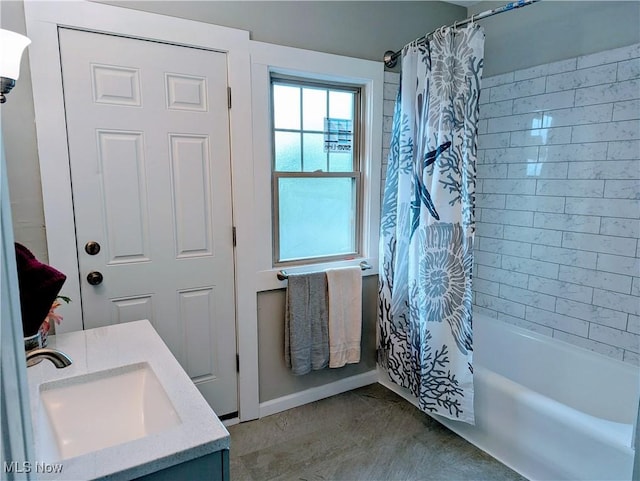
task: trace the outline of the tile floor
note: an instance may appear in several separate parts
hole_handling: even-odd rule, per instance
[[[257,420],[230,427],[231,439],[231,480],[238,481],[296,480],[300,481],[351,480],[373,481],[418,480],[450,481],[473,480],[520,481],[525,479],[444,427],[406,401],[378,383]]]

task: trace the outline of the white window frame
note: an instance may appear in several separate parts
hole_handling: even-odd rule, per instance
[[[363,275],[376,275],[378,271],[378,259],[383,103],[384,66],[382,62],[378,62],[252,41],[250,45],[251,61],[254,163],[255,227],[256,288],[258,292],[286,287],[286,282],[278,280],[277,274],[283,267],[274,266],[273,252],[272,171],[271,73],[304,79],[341,84],[355,84],[361,88],[362,117],[361,147],[361,255],[349,260],[331,261],[310,260],[305,264],[286,266],[286,273],[302,273],[356,265],[365,260],[373,269],[363,271]]]
[[[361,86],[337,83],[318,82],[314,79],[272,76],[270,92],[272,109],[274,109],[273,94],[273,85],[277,83],[295,86],[302,89],[308,87],[337,91],[351,92],[354,96],[353,121],[353,162],[351,171],[335,171],[327,170],[322,172],[300,171],[276,171],[275,166],[275,149],[272,149],[272,186],[273,254],[273,265],[283,268],[291,266],[340,260],[356,256],[361,256],[362,250],[362,212],[361,163],[362,117]],[[302,257],[290,259],[279,259],[280,235],[278,231],[280,226],[279,211],[278,180],[284,178],[322,178],[326,179],[331,177],[342,178],[351,178],[355,184],[355,202],[353,206],[355,210],[354,237],[354,251],[348,254],[328,254],[306,258]],[[272,110],[271,123],[272,144],[275,140],[275,133],[277,129],[273,123],[274,114]],[[305,131],[301,120],[299,133]],[[301,161],[304,166],[304,154],[301,150]],[[304,112],[305,106],[301,103],[301,112]]]

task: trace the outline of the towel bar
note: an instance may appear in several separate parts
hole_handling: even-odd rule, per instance
[[[285,270],[281,270],[277,272],[277,276],[278,280],[283,281],[287,279],[288,279],[288,275]],[[372,266],[365,261],[361,261],[359,265],[362,271],[363,270],[367,270],[372,269]]]

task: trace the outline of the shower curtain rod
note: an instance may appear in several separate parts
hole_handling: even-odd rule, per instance
[[[542,0],[517,0],[519,1],[509,3],[503,6],[499,7],[476,14],[464,20],[455,22],[450,27],[456,28],[478,20],[526,6],[527,6]],[[402,52],[402,49],[396,52],[390,50],[385,52],[383,59],[386,67],[391,68],[395,67],[398,58]],[[429,36],[436,32],[439,28],[420,38],[415,40],[415,42],[422,43],[427,40]]]

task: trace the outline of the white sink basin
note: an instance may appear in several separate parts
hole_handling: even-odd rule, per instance
[[[144,362],[46,383],[40,386],[41,407],[43,412],[39,413],[38,420],[42,434],[40,454],[53,459],[66,459],[138,439],[179,425],[181,421],[169,398],[148,363]]]

